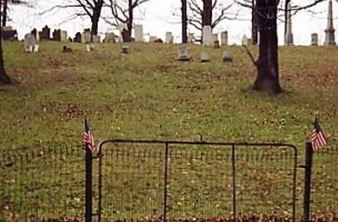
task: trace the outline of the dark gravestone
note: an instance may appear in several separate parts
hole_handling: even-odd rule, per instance
[[[38,38],[37,37],[38,33],[36,28],[34,28],[31,32],[31,33],[37,41]]]
[[[52,34],[54,42],[55,41],[61,41],[61,30],[59,29],[55,29]]]
[[[18,35],[16,30],[14,30],[10,27],[3,27],[2,32],[2,39],[5,40],[16,40],[18,39]]]
[[[40,35],[40,39],[43,40],[50,40],[50,29],[47,25],[41,30],[43,31],[39,32]]]
[[[82,36],[80,32],[77,32],[73,40],[75,42],[81,42],[81,40]]]

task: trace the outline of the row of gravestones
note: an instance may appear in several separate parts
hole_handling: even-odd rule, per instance
[[[191,56],[189,55],[187,47],[184,45],[183,45],[179,48],[178,53],[178,60],[181,61],[189,61],[191,60]],[[233,58],[231,54],[229,52],[225,51],[226,52],[223,52],[222,58],[223,62],[233,62]],[[202,51],[200,55],[200,60],[202,63],[211,61],[210,55],[207,53],[203,51]]]

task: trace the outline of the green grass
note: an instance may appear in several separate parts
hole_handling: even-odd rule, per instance
[[[96,141],[113,138],[132,139],[199,140],[201,134],[206,141],[282,142],[297,145],[302,159],[304,143],[311,133],[314,115],[319,115],[323,128],[329,139],[329,149],[337,149],[338,71],[338,48],[310,47],[280,47],[280,68],[281,82],[284,92],[275,98],[250,90],[256,75],[256,71],[243,49],[235,46],[219,49],[203,48],[199,46],[188,46],[193,59],[190,63],[176,61],[178,46],[162,44],[131,44],[132,52],[128,55],[121,55],[121,44],[101,44],[96,46],[95,52],[87,53],[84,45],[75,43],[68,44],[73,48],[73,53],[61,53],[61,43],[53,42],[41,42],[39,54],[24,54],[21,43],[4,42],[6,68],[10,76],[17,80],[17,84],[10,86],[0,86],[0,151],[14,150],[22,148],[34,148],[36,144],[81,144],[84,116],[89,115]],[[182,163],[174,164],[187,169],[187,177],[181,176],[173,179],[178,187],[172,186],[173,201],[178,204],[173,212],[177,212],[177,216],[191,216],[193,201],[200,201],[198,207],[206,216],[211,212],[218,215],[225,209],[230,209],[230,203],[221,202],[231,196],[224,196],[224,190],[219,191],[219,196],[214,199],[211,194],[206,194],[209,201],[203,202],[203,197],[199,197],[204,185],[212,190],[219,190],[219,181],[211,179],[209,174],[221,174],[220,165],[206,161],[201,168],[193,168],[194,162],[187,166]],[[317,212],[337,212],[337,198],[333,195],[336,189],[337,167],[335,155],[318,158],[316,175],[318,179],[316,195],[328,201],[316,204]],[[253,200],[257,195],[254,190],[263,187],[268,190],[271,180],[282,179],[285,171],[281,170],[281,174],[274,172],[278,165],[264,162],[243,164],[246,170],[239,174],[239,189],[248,193],[241,197]],[[136,192],[144,190],[146,181],[128,173],[128,169],[139,166],[137,160],[131,160],[128,167],[124,166],[127,162],[107,162],[108,173],[115,163],[115,169],[121,170],[129,184],[125,184],[121,181],[105,181],[106,186],[116,186],[117,190],[128,187]],[[276,183],[272,190],[282,190],[278,193],[269,192],[250,208],[243,206],[243,211],[262,209],[284,211],[273,204],[286,206],[285,199],[280,199],[282,193],[285,197],[288,188]],[[209,63],[199,63],[199,53],[203,50],[209,52],[213,60]],[[223,50],[231,52],[234,57],[234,63],[222,63],[221,58]],[[116,206],[120,199],[130,200],[132,196],[110,197],[110,202],[104,206]],[[156,168],[160,162],[151,160],[140,172]],[[151,210],[150,203],[132,214],[136,217],[142,215],[144,209]],[[269,168],[271,177],[264,178],[255,168],[263,170]],[[298,198],[301,200],[302,178],[300,175],[297,186]],[[188,186],[191,180],[196,181],[196,194]],[[141,203],[147,203],[145,195],[137,198]],[[133,209],[126,203],[121,205],[121,209]],[[290,166],[290,162],[286,159],[282,166]],[[257,182],[248,185],[246,178]],[[251,47],[252,53],[257,54],[257,48]],[[154,189],[160,189],[160,184],[153,184]],[[222,182],[227,183],[229,178],[225,175]],[[228,165],[224,167],[227,173],[231,173]],[[156,198],[158,194],[154,191],[150,196]],[[56,197],[55,205],[63,201]],[[47,180],[45,184],[53,183],[53,180]],[[211,183],[203,183],[209,178]],[[176,199],[178,194],[184,199]],[[23,182],[30,181],[28,176]],[[321,185],[331,183],[327,187]],[[44,168],[43,162],[39,167]],[[201,169],[203,175],[198,174]],[[250,178],[249,172],[253,172]]]

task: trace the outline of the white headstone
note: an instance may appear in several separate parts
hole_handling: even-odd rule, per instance
[[[143,33],[143,26],[141,25],[135,25],[134,29],[135,33],[135,42],[144,42]]]
[[[149,42],[155,42],[157,39],[157,37],[155,36],[150,36],[149,38]]]
[[[201,60],[201,62],[209,62],[210,60],[210,55],[205,52],[201,52],[200,58]]]
[[[189,56],[187,47],[184,45],[180,47],[178,51],[178,60],[181,61],[188,61],[190,60],[190,56]]]
[[[27,52],[34,52],[34,48],[36,44],[36,42],[33,34],[29,33],[25,35],[24,40],[24,50]]]
[[[213,46],[214,42],[213,43],[212,31],[211,26],[204,26],[203,29],[203,46]]]
[[[90,31],[86,31],[82,33],[81,38],[82,36],[81,42],[84,43],[90,43],[91,41],[91,32]]]
[[[318,34],[316,33],[312,33],[311,36],[311,45],[314,46],[318,46]]]
[[[165,43],[170,44],[174,43],[173,42],[173,37],[172,32],[166,32],[165,37]]]
[[[106,32],[105,37],[103,41],[105,43],[114,43],[116,42],[115,38],[115,34],[112,32]]]
[[[68,40],[67,37],[68,39],[67,32],[68,31],[63,31],[63,29],[60,33],[60,39],[63,43],[64,42]]]
[[[222,32],[221,33],[221,45],[227,46],[228,44],[228,32],[226,31]]]

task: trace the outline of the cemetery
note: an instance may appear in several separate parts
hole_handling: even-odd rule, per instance
[[[146,24],[121,24],[117,28],[94,33],[92,27],[78,29],[74,32],[47,24],[30,30],[20,38],[15,27],[2,27],[1,58],[2,68],[11,79],[11,83],[0,83],[0,130],[2,137],[0,144],[0,221],[25,221],[36,222],[49,221],[178,222],[296,222],[338,222],[338,216],[338,95],[338,54],[336,24],[332,11],[333,3],[329,0],[327,6],[327,26],[308,36],[308,45],[297,46],[292,19],[294,6],[286,3],[285,31],[280,44],[276,42],[278,90],[273,81],[274,67],[264,61],[264,50],[270,54],[274,48],[266,43],[273,41],[260,30],[258,40],[246,33],[234,33],[226,29],[216,32],[212,25],[201,26],[200,35],[182,31],[182,41],[178,41],[173,29],[160,34],[154,31],[146,34]],[[238,45],[231,42],[234,35],[241,35]],[[265,75],[269,81],[258,82]]]

